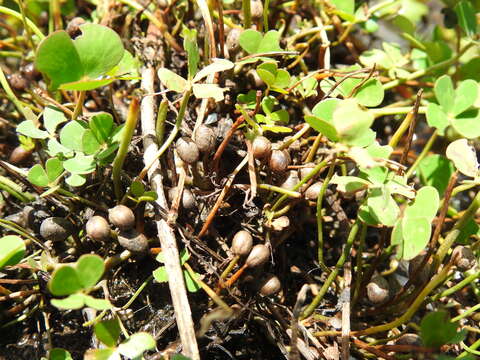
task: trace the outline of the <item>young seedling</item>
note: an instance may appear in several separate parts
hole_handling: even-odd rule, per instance
[[[464,137],[470,139],[480,136],[480,113],[475,104],[478,92],[478,86],[477,82],[471,79],[466,80],[459,83],[456,89],[454,89],[452,80],[447,74],[437,79],[434,87],[434,91],[438,104],[429,101],[426,114],[428,124],[436,129],[440,135],[444,135],[449,125],[457,132]]]
[[[142,359],[145,351],[154,349],[156,344],[155,340],[149,333],[143,332],[138,332],[131,335],[124,341],[120,343],[121,327],[117,318],[112,318],[114,319],[100,321],[94,325],[94,331],[96,338],[105,346],[100,349],[88,349],[85,355],[85,359],[90,360],[119,359],[123,357],[130,359]]]
[[[195,281],[197,280],[192,277],[192,275],[187,269],[183,269],[183,274],[186,286],[189,292],[197,292],[200,288],[199,284]],[[160,283],[164,283],[168,282],[168,274],[166,270],[165,266],[161,266],[155,270],[153,274],[155,280]],[[187,262],[190,257],[190,255],[186,249],[183,249],[180,254],[180,260],[182,266]],[[162,263],[164,262],[162,253],[157,255],[156,260]],[[201,276],[197,273],[194,273],[194,276],[198,278]]]
[[[60,309],[79,309],[86,306],[99,310],[111,309],[111,305],[108,300],[94,298],[88,294],[101,278],[105,269],[105,265],[103,259],[96,255],[87,254],[80,257],[76,263],[72,264],[62,264],[55,269],[48,284],[49,291],[55,296],[68,296],[62,299],[52,299],[51,304]]]

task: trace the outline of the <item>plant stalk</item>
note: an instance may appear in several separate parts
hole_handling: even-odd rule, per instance
[[[129,145],[137,124],[140,105],[139,99],[137,97],[133,97],[130,105],[128,114],[125,125],[124,133],[122,138],[120,144],[118,151],[113,163],[112,175],[114,186],[115,195],[118,201],[122,198],[122,191],[120,174],[127,154]]]
[[[245,30],[250,28],[252,24],[251,13],[251,0],[242,0],[242,10],[244,18],[244,28]]]

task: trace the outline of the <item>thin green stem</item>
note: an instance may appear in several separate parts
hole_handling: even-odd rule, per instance
[[[363,264],[363,251],[365,247],[366,233],[368,228],[366,224],[362,223],[362,227],[360,231],[358,249],[356,259],[356,271],[354,289],[353,297],[351,303],[351,308],[354,308],[360,294],[360,289],[363,277],[363,270],[362,272]]]
[[[316,210],[317,226],[318,246],[317,253],[319,266],[323,269],[327,269],[324,262],[323,249],[324,242],[323,235],[323,224],[322,207],[323,199],[329,183],[333,175],[335,167],[335,162],[336,158],[334,158],[331,163],[326,177],[323,182],[319,193],[317,199]]]
[[[480,310],[480,304],[478,304],[466,310],[459,315],[451,319],[451,322],[456,322],[466,317],[467,317],[474,312],[476,312],[479,308]]]
[[[168,100],[164,99],[160,104],[157,114],[155,129],[157,144],[159,144],[163,143],[165,128],[165,123],[168,111]]]
[[[320,303],[327,292],[329,288],[337,276],[341,268],[342,268],[350,253],[351,248],[358,232],[360,226],[360,222],[358,218],[352,226],[341,256],[338,260],[333,271],[329,275],[327,279],[313,300],[307,307],[302,314],[301,319],[303,319],[311,315],[315,310]]]
[[[428,141],[425,145],[421,152],[416,159],[414,163],[410,167],[406,173],[406,175],[405,175],[407,179],[411,177],[413,173],[418,166],[419,164],[426,156],[432,147],[435,141],[438,136],[438,134],[437,130],[435,130],[430,137]]]
[[[24,4],[22,0],[17,0],[20,10],[22,18],[22,21],[24,25],[25,30],[27,39],[30,44],[32,50],[36,48],[35,47],[32,37],[31,30],[27,24],[27,18],[25,14],[25,9]]]
[[[269,28],[268,21],[268,16],[269,6],[270,0],[265,0],[265,2],[263,8],[263,19],[264,31],[265,33],[268,32]]]
[[[129,308],[130,306],[140,294],[143,290],[153,278],[153,275],[150,275],[141,285],[136,291],[133,295],[125,305],[120,308],[124,309],[124,310]]]
[[[9,84],[1,67],[0,68],[0,84],[3,88],[8,98],[16,107],[21,114],[27,119],[27,115],[25,111],[23,106],[20,101],[16,96]],[[1,5],[0,8],[1,10]]]
[[[435,301],[443,297],[449,296],[458,291],[462,289],[466,286],[473,282],[475,280],[480,277],[480,272],[475,272],[464,279],[457,284],[451,287],[439,294],[437,294],[431,298],[431,301]]]
[[[122,139],[121,139],[119,148],[115,158],[113,162],[112,177],[114,185],[115,196],[119,201],[122,197],[122,192],[120,175],[128,150],[129,145],[137,124],[138,119],[139,107],[139,101],[137,97],[133,97],[131,101]]]
[[[306,175],[299,183],[292,188],[292,191],[295,191],[299,189],[312,178],[322,169],[329,163],[330,159],[325,159],[314,167],[311,172]],[[283,195],[279,198],[278,198],[270,210],[270,213],[272,213],[279,208],[286,199],[288,199],[288,195]]]
[[[136,180],[140,180],[144,178],[148,171],[163,154],[172,143],[180,130],[181,126],[185,113],[188,102],[192,93],[191,88],[184,93],[177,116],[175,126],[167,139],[163,144],[157,153],[152,159],[149,164],[144,167],[138,176]]]
[[[29,202],[34,200],[35,198],[36,197],[32,194],[24,192],[20,186],[19,185],[8,178],[0,175],[0,185],[3,186],[2,189],[8,192],[13,196],[14,196],[18,199],[23,202]]]
[[[452,58],[438,63],[433,65],[428,68],[419,70],[412,73],[408,76],[404,78],[391,81],[387,83],[383,84],[383,89],[388,90],[397,86],[407,81],[416,79],[425,75],[431,72],[442,69],[449,66],[453,64],[469,49],[476,43],[471,42],[464,47],[464,48],[460,50],[458,54]]]
[[[226,279],[233,269],[238,262],[240,258],[241,257],[237,255],[235,256],[234,256],[220,276],[220,280],[222,280]]]
[[[72,116],[72,120],[74,120],[78,118],[82,113],[83,104],[85,99],[86,93],[85,91],[80,91],[78,95],[78,99],[73,113]]]
[[[463,213],[460,219],[458,219],[453,228],[454,229],[462,230],[465,226],[473,217],[477,211],[480,207],[480,191],[477,193],[467,209]]]
[[[373,114],[375,118],[377,118],[381,116],[391,115],[408,114],[412,109],[412,107],[406,106],[404,107],[387,107],[371,109],[369,111]],[[420,106],[418,110],[419,115],[420,114],[425,114],[426,112],[426,106]],[[408,125],[407,128],[408,130]]]
[[[37,35],[40,40],[44,40],[45,36],[35,24],[30,19],[26,18],[26,25]],[[21,21],[22,21],[22,17],[21,13],[18,13],[18,12],[6,7],[2,6],[0,6],[0,13],[2,13],[16,18]]]
[[[427,295],[432,291],[438,286],[443,283],[448,276],[452,266],[451,262],[442,269],[440,273],[435,276],[431,280],[420,293],[415,300],[404,314],[395,320],[391,322],[382,325],[376,326],[363,330],[354,332],[355,336],[365,335],[369,335],[390,330],[391,329],[399,326],[409,321],[424,301]]]
[[[268,184],[258,184],[258,188],[259,188],[280,193],[290,197],[297,198],[301,197],[302,195],[301,193],[294,191],[286,189],[276,186]]]
[[[245,30],[250,28],[252,23],[251,14],[251,0],[242,0],[242,9],[244,20],[244,28]]]
[[[460,360],[463,359],[467,358],[471,352],[471,350],[473,350],[477,349],[480,345],[480,339],[479,339],[473,343],[468,349],[469,350],[464,349],[467,351],[462,352],[456,359]]]

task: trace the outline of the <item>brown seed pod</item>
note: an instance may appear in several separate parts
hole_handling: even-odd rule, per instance
[[[278,277],[272,274],[267,274],[261,279],[260,286],[260,294],[263,296],[272,296],[278,293],[281,289],[281,285],[280,281]]]
[[[121,230],[129,230],[135,226],[135,216],[132,210],[126,206],[122,205],[118,205],[108,211],[108,218],[110,222]]]
[[[473,252],[470,247],[460,245],[455,247],[452,254],[452,258],[459,271],[466,271],[472,269],[476,264],[476,258]]]
[[[262,265],[266,262],[268,261],[270,255],[270,251],[268,247],[262,244],[258,244],[253,247],[249,255],[246,260],[245,265],[250,268],[255,267],[261,266]]]
[[[226,39],[226,44],[227,48],[230,53],[234,53],[240,49],[239,40],[240,36],[244,29],[234,28],[229,31],[229,32]]]
[[[182,137],[177,140],[176,145],[176,149],[179,156],[185,163],[190,164],[196,162],[199,158],[199,150],[197,146],[194,141],[187,137]]]
[[[19,165],[24,163],[28,161],[31,157],[32,153],[32,150],[28,150],[23,147],[24,146],[18,145],[20,146],[15,147],[13,151],[11,153],[9,157],[9,162],[15,165]]]
[[[318,196],[320,193],[321,188],[323,184],[322,182],[317,182],[313,184],[305,191],[305,198],[308,200],[317,200]]]
[[[252,143],[252,148],[254,157],[260,159],[267,157],[270,155],[272,146],[270,140],[267,138],[263,136],[256,136]]]
[[[146,253],[148,250],[148,241],[146,237],[141,233],[140,233],[134,229],[130,229],[132,230],[122,231],[118,236],[118,241],[121,246],[130,251],[134,253]]]
[[[11,87],[15,90],[19,91],[23,91],[28,87],[28,83],[27,79],[20,74],[19,73],[15,73],[8,76],[7,77],[9,81]]]
[[[426,256],[426,252],[422,252],[422,253],[418,255],[409,262],[409,266],[408,271],[409,277],[413,284],[423,284],[429,281],[431,275],[433,260],[431,256],[429,260],[423,268],[418,271],[417,270],[423,262],[424,257]]]
[[[287,190],[291,190],[298,184],[300,180],[298,174],[299,173],[295,170],[292,170],[288,172],[287,176],[283,182],[280,186],[282,188]]]
[[[271,229],[274,231],[278,232],[282,231],[288,227],[290,226],[290,221],[288,217],[289,216],[284,215],[282,216],[281,216],[272,220],[271,225]]]
[[[194,141],[197,146],[199,151],[203,153],[210,153],[214,149],[216,141],[216,137],[215,133],[212,128],[205,125],[201,125],[197,130],[194,137]]]
[[[35,69],[35,67],[33,63],[29,63],[20,68],[21,72],[27,80],[33,81],[37,80],[41,78],[41,73]]]
[[[395,344],[398,345],[402,345],[421,346],[422,342],[420,336],[416,334],[410,333],[406,333],[401,336],[395,340]]]
[[[253,21],[256,21],[260,20],[263,16],[263,10],[264,12],[262,1],[258,0],[252,0],[251,3],[251,17]]]
[[[42,221],[40,228],[40,234],[44,239],[49,240],[56,242],[63,241],[73,234],[74,230],[73,224],[65,218],[57,217],[50,217]]]
[[[300,179],[302,180],[312,171],[315,166],[315,164],[313,163],[306,163],[304,167],[300,168],[299,172],[300,174]]]
[[[389,285],[387,280],[380,276],[376,276],[378,277],[373,278],[367,286],[367,296],[370,302],[374,304],[379,304],[383,303],[388,300],[390,291]]]
[[[195,199],[191,191],[187,189],[184,188],[182,194],[182,199],[181,204],[184,209],[192,209],[195,205],[196,204]],[[174,187],[169,189],[168,193],[168,197],[170,201],[170,202],[174,202],[177,192],[178,187]]]
[[[287,151],[277,150],[273,150],[270,157],[269,162],[269,166],[271,170],[277,173],[281,173],[285,171],[290,163],[291,160],[289,155]]]
[[[82,34],[81,33],[80,26],[86,23],[86,22],[83,18],[79,17],[74,17],[67,25],[66,30],[70,37],[74,38],[78,36]]]
[[[86,222],[86,232],[89,237],[96,241],[106,242],[110,237],[111,228],[109,224],[105,218],[101,216],[93,216]]]
[[[233,238],[231,248],[233,254],[239,256],[245,256],[249,254],[252,249],[253,242],[253,238],[249,232],[245,230],[241,230],[236,233]]]

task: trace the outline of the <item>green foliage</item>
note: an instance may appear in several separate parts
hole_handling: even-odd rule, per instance
[[[331,96],[334,97],[342,96],[344,99],[352,97],[356,99],[359,104],[368,107],[374,107],[380,105],[384,98],[384,90],[379,80],[374,78],[365,80],[357,76],[353,75],[350,76],[349,73],[354,73],[361,68],[357,65],[341,70],[345,73],[345,77],[336,76],[331,79],[325,79],[321,81],[320,86],[323,92],[328,93],[331,91]]]
[[[469,145],[467,139],[459,139],[449,144],[447,148],[446,153],[447,158],[451,160],[459,172],[468,177],[474,178],[478,183],[479,171],[479,165],[478,163],[475,149]]]
[[[454,344],[458,343],[464,339],[466,335],[466,330],[463,330],[457,333],[458,326],[458,322],[452,323],[448,314],[446,311],[435,311],[427,314],[422,320],[420,326],[420,334],[424,345],[428,347],[439,347],[446,344]]]
[[[383,50],[377,49],[368,50],[362,53],[360,57],[360,62],[364,65],[370,67],[376,66],[381,69],[386,70],[391,78],[406,78],[410,73],[403,68],[408,62],[408,56],[401,53],[400,47],[398,44],[383,42]]]
[[[26,248],[25,244],[23,240],[17,236],[11,235],[7,235],[0,238],[0,270],[6,266],[12,266],[17,264],[21,261],[25,254]]]
[[[54,271],[48,284],[49,291],[56,296],[67,296],[66,298],[60,299],[52,299],[51,303],[58,308],[63,309],[79,309],[85,306],[91,307],[98,310],[103,310],[111,308],[111,304],[107,300],[94,298],[86,293],[93,287],[94,287],[101,278],[105,269],[103,259],[96,255],[91,255],[87,254],[81,256],[75,264],[65,264],[61,265]]]
[[[73,359],[71,355],[67,350],[59,348],[54,348],[50,350],[49,360],[73,360]]]
[[[265,54],[272,52],[279,52],[283,51],[279,44],[280,37],[280,33],[275,30],[271,30],[263,35],[259,32],[255,30],[251,29],[247,29],[241,33],[239,39],[239,43],[242,48],[246,52],[251,55],[260,54],[264,54],[264,56],[259,55],[248,59],[243,60],[242,63],[250,63],[255,62],[260,60],[265,61],[271,61]]]
[[[426,157],[420,162],[418,167],[420,178],[424,186],[425,185],[429,185],[435,187],[440,195],[443,194],[448,184],[450,178],[454,171],[454,167],[451,161],[446,158],[442,156],[437,154],[433,154]]]
[[[200,287],[196,281],[192,277],[188,271],[184,268],[183,273],[185,282],[188,292],[194,292],[199,291]],[[165,266],[161,266],[153,271],[153,277],[157,282],[162,283],[168,282],[168,274],[166,270]],[[183,249],[180,254],[180,259],[181,265],[187,262],[190,257],[190,255],[186,249]],[[161,252],[156,258],[156,260],[162,263],[164,262],[163,255]],[[195,273],[196,278],[201,276],[199,274]]]
[[[46,75],[50,81],[50,87],[54,90],[58,88],[68,90],[91,90],[97,87],[105,85],[114,81],[116,77],[111,77],[104,79],[99,78],[119,64],[125,54],[121,39],[113,30],[101,25],[88,23],[80,26],[82,34],[73,41],[66,31],[57,31],[51,34],[41,42],[36,52],[35,65],[38,70]]]
[[[280,69],[279,70],[276,62],[264,62],[256,68],[257,73],[262,80],[267,84],[268,88],[278,92],[285,93],[289,93],[283,90],[290,84],[290,75],[286,70]]]
[[[414,201],[407,205],[402,217],[395,223],[391,238],[391,245],[398,245],[397,257],[406,260],[411,260],[421,252],[429,242],[431,235],[431,223],[437,212],[440,202],[438,191],[434,187],[428,186],[423,186],[417,193]]]
[[[338,100],[334,99],[326,99],[315,106],[312,110],[313,115],[306,115],[304,120],[308,123],[316,130],[323,134],[330,140],[335,142],[339,142],[348,146],[354,146],[365,147],[373,143],[375,137],[375,133],[370,128],[374,120],[373,114],[361,108],[357,101],[354,99]]]
[[[474,138],[480,135],[480,114],[478,109],[471,109],[477,99],[478,91],[478,85],[475,81],[470,79],[460,82],[457,88],[454,89],[452,80],[449,76],[445,75],[437,79],[434,87],[434,91],[438,104],[430,102],[428,105],[426,115],[428,124],[436,128],[441,135],[444,135],[446,128],[450,125],[460,134],[466,138]]]
[[[114,319],[101,321],[94,325],[95,336],[107,347],[100,349],[89,349],[86,353],[84,359],[91,360],[105,360],[120,359],[122,355],[129,359],[140,359],[145,351],[154,349],[156,345],[155,339],[150,334],[143,332],[134,333],[122,343],[118,344],[120,336],[120,327],[118,318],[112,318]]]

